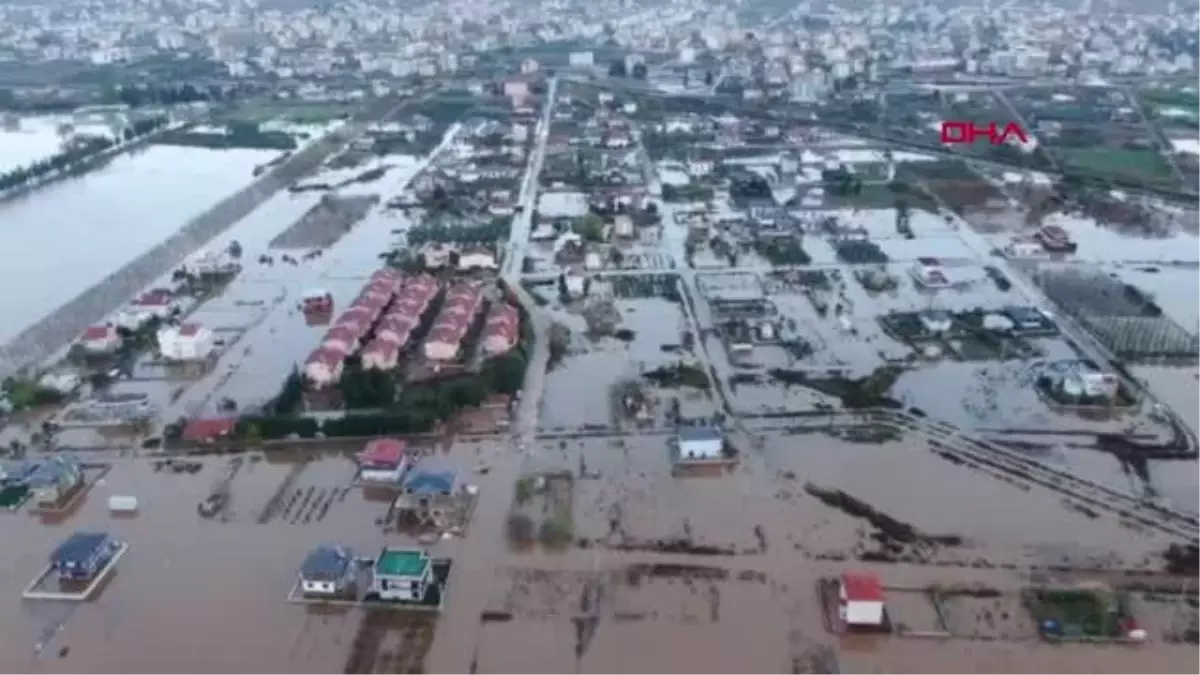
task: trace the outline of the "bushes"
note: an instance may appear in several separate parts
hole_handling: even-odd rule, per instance
[[[301,438],[314,438],[321,429],[317,420],[302,417],[270,416],[247,416],[240,418],[233,434],[238,439],[254,441],[265,439],[283,439],[294,435]]]
[[[559,516],[545,521],[542,524],[539,531],[539,539],[544,545],[553,546],[562,546],[567,544],[574,538],[573,524],[568,517],[563,516]]]
[[[392,414],[364,415],[349,415],[320,422],[312,418],[283,416],[246,416],[240,419],[234,433],[235,439],[251,442],[262,440],[279,440],[295,437],[310,439],[322,434],[328,437],[363,437],[396,434],[425,433],[433,429],[434,420],[414,410]]]
[[[533,520],[529,516],[519,513],[513,513],[508,516],[506,527],[508,539],[513,543],[523,545],[528,545],[534,543],[536,530]]]

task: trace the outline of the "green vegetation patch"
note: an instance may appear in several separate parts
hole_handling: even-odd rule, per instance
[[[1108,638],[1119,637],[1121,620],[1129,616],[1127,599],[1122,595],[1103,589],[1050,589],[1029,591],[1026,596],[1026,602],[1046,637],[1075,638]],[[1058,626],[1053,631],[1050,626]]]
[[[1166,161],[1158,152],[1151,150],[1132,150],[1089,148],[1072,148],[1056,150],[1062,162],[1069,168],[1092,174],[1109,174],[1140,178],[1153,178],[1158,179],[1171,178],[1172,172]]]
[[[1139,92],[1144,102],[1154,107],[1176,107],[1200,112],[1200,91],[1194,88],[1180,87],[1156,87],[1143,89]]]

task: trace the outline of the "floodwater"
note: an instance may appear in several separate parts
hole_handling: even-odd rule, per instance
[[[408,228],[407,218],[378,206],[317,258],[305,258],[306,250],[287,251],[298,263],[282,262],[281,251],[271,249],[268,242],[321,200],[321,192],[281,192],[208,244],[208,250],[224,250],[235,240],[242,248],[243,271],[216,296],[197,307],[189,317],[211,328],[228,343],[214,366],[190,381],[181,397],[171,399],[180,382],[167,375],[146,378],[142,383],[119,382],[113,390],[158,383],[156,400],[165,407],[161,419],[172,420],[185,416],[214,413],[222,398],[232,398],[241,408],[262,403],[277,394],[285,376],[311,352],[329,326],[308,324],[299,306],[305,292],[318,288],[332,293],[335,314],[348,306],[372,272],[384,265],[378,256],[390,248],[396,238],[394,231]],[[391,157],[393,167],[377,185],[385,202],[411,180],[424,164],[406,156]],[[270,264],[258,261],[261,254],[273,258]]]
[[[614,303],[622,319],[616,328],[634,331],[634,341],[626,342],[610,336],[594,338],[588,336],[586,322],[574,304],[571,310],[558,309],[550,312],[550,317],[571,329],[571,344],[563,361],[546,374],[547,393],[543,398],[540,416],[540,429],[576,429],[586,424],[607,426],[612,423],[611,391],[614,384],[630,380],[645,383],[640,374],[680,361],[680,354],[664,351],[662,345],[679,345],[686,323],[679,305],[664,298],[616,299]],[[593,288],[593,297],[607,295],[606,283],[596,282]],[[538,293],[544,296],[557,292],[556,286],[538,288]],[[587,387],[579,387],[580,381],[589,383]],[[665,392],[676,396],[678,391]]]
[[[16,128],[9,129],[0,124],[0,146],[5,150],[0,157],[0,174],[22,167],[28,166],[40,160],[46,159],[60,151],[64,138],[58,135],[59,124],[70,124],[73,132],[93,136],[114,137],[113,128],[101,122],[95,121],[78,121],[72,117],[64,116],[36,116],[19,118]]]
[[[329,673],[338,669],[357,625],[355,613],[318,616],[285,601],[299,565],[310,548],[328,541],[343,543],[371,556],[384,540],[372,523],[386,513],[389,503],[368,501],[356,490],[349,490],[343,501],[334,497],[326,516],[293,522],[280,518],[259,525],[259,516],[296,462],[294,454],[285,462],[247,459],[232,481],[227,522],[202,520],[195,509],[226,472],[230,459],[215,457],[203,459],[204,469],[196,475],[155,472],[151,460],[120,460],[65,522],[53,528],[24,513],[7,514],[6,533],[21,547],[6,547],[4,585],[10,602],[0,618],[6,648],[0,651],[0,668],[10,671],[168,672],[182,668],[216,672],[296,670]],[[77,530],[103,530],[132,545],[119,562],[117,572],[94,601],[63,606],[15,600],[62,538]],[[347,458],[317,456],[295,479],[292,487],[330,496],[349,486],[355,467]],[[108,495],[136,494],[141,510],[134,518],[113,518],[105,510]],[[35,643],[48,639],[40,658],[35,653]],[[187,616],[186,621],[163,621],[172,615]],[[69,650],[66,658],[54,659],[63,647]]]
[[[115,158],[108,166],[80,177],[50,185],[16,201],[0,205],[0,217],[5,223],[5,262],[0,280],[9,288],[37,288],[37,292],[11,295],[6,305],[6,318],[0,328],[0,341],[4,341],[167,238],[200,213],[250,182],[254,168],[279,154],[273,151],[234,149],[226,150],[165,146],[154,146]]]
[[[546,442],[527,468],[531,472],[569,471],[577,475],[584,466],[585,478],[574,481],[576,535],[594,541],[610,540],[616,519],[621,536],[637,542],[688,538],[694,543],[737,550],[758,549],[765,539],[768,550],[788,550],[801,557],[850,556],[870,543],[863,532],[868,523],[824,505],[803,492],[806,483],[843,491],[928,535],[960,535],[966,544],[939,549],[932,559],[950,564],[984,558],[994,565],[1066,564],[1064,557],[1080,567],[1159,568],[1158,555],[1169,542],[1161,536],[1127,529],[1108,517],[1095,518],[1064,507],[1054,493],[1003,480],[939,457],[915,439],[857,443],[814,433],[768,435],[762,448],[740,447],[739,465],[730,475],[709,479],[678,479],[673,472],[668,450],[669,435],[648,435],[618,439],[586,438]],[[919,487],[937,485],[936,491]]]

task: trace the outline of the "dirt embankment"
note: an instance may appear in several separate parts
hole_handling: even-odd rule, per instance
[[[857,553],[858,560],[881,562],[900,562],[907,558],[914,557],[921,562],[925,562],[941,548],[962,546],[965,542],[960,535],[935,535],[922,532],[912,525],[899,520],[840,490],[823,488],[809,482],[805,487],[806,492],[826,505],[870,524],[878,530],[870,536],[879,546],[873,550],[863,550]]]

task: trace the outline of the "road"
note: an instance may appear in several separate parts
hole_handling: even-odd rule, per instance
[[[539,189],[538,179],[544,158],[551,125],[551,116],[560,78],[556,77],[551,79],[547,88],[546,103],[535,134],[534,146],[531,152],[528,168],[520,193],[518,214],[513,220],[501,274],[503,278],[519,281],[525,251],[533,226],[533,213],[536,208]]]
[[[507,557],[507,518],[514,495],[514,486],[521,474],[525,458],[534,446],[549,354],[548,320],[520,283],[521,264],[528,241],[538,189],[538,177],[544,155],[557,86],[556,78],[548,86],[546,100],[520,197],[523,208],[513,223],[502,276],[524,307],[533,324],[535,338],[508,444],[497,441],[491,455],[485,459],[489,467],[487,473],[478,476],[479,497],[470,526],[462,540],[449,542],[445,549],[455,559],[454,580],[428,660],[435,672],[473,672],[475,655],[465,650],[463,645],[478,645],[482,626],[480,615],[486,609],[497,570]]]

